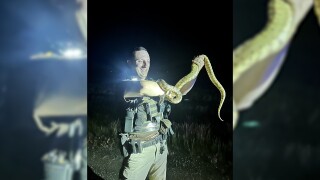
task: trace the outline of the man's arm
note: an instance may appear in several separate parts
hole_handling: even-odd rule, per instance
[[[187,83],[182,87],[180,91],[181,91],[182,95],[186,95],[192,88],[194,85],[196,81],[196,78]],[[196,57],[192,62],[197,64],[199,69],[199,73],[202,68],[203,68],[204,64],[204,57],[205,56],[201,55],[197,57]]]
[[[144,80],[140,80],[142,81],[127,81],[127,87],[124,96],[124,98],[135,97],[148,96],[152,97],[153,96],[160,96],[164,94],[165,93],[159,86],[156,82],[152,81]],[[189,82],[184,85],[180,90],[182,94],[182,95],[186,95],[192,88],[196,82],[196,78]],[[198,65],[199,71],[203,68],[204,64],[204,58],[202,55],[197,57],[193,60],[193,63],[195,63]]]
[[[182,87],[180,91],[182,94],[182,95],[186,95],[192,88],[194,85],[196,81],[196,78],[187,83]]]
[[[160,96],[164,94],[165,93],[159,86],[156,82],[147,80],[143,80],[139,81],[130,81],[126,82],[126,89],[124,94],[124,98],[136,97],[149,96],[151,97],[156,96]]]

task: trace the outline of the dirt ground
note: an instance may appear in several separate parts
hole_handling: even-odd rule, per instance
[[[175,179],[183,179],[187,180],[200,179],[204,179],[208,180],[213,179],[226,180],[230,180],[232,176],[231,162],[227,163],[222,162],[221,158],[210,155],[206,157],[186,155],[170,151],[168,156],[168,160],[167,177],[168,180]],[[88,153],[90,157],[88,161],[89,168],[88,179],[94,180],[103,179],[107,180],[112,179],[118,179],[118,175],[122,162],[122,157],[120,152],[117,147],[110,147],[104,146],[98,143],[93,144],[88,146]]]

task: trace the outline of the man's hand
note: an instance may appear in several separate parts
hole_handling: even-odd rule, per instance
[[[192,59],[192,62],[197,64],[199,68],[200,71],[203,67],[204,65],[204,57],[206,56],[202,55],[199,55],[201,56],[197,56],[196,59],[195,57],[193,61]]]
[[[60,123],[52,122],[51,124],[51,128],[53,131],[51,133],[55,131],[56,131],[57,134],[55,135],[58,137],[60,137],[67,133],[68,133],[69,129],[69,124],[65,123]]]
[[[196,78],[192,80],[183,86],[180,90],[182,94],[182,95],[186,95],[192,88],[194,85],[196,81]],[[199,71],[203,68],[204,64],[204,61],[205,55],[200,55],[198,56],[191,61],[196,64],[197,64],[198,68],[199,66]]]
[[[51,124],[51,128],[53,128],[56,132],[56,136],[59,137],[60,137],[68,133],[68,135],[70,138],[75,136],[76,135],[80,136],[81,135],[83,134],[84,130],[83,131],[83,126],[81,120],[82,119],[76,119],[75,121],[68,123],[60,123],[52,122]]]

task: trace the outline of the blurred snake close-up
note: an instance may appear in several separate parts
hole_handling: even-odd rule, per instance
[[[270,0],[268,6],[268,19],[266,24],[260,32],[234,49],[233,54],[233,129],[237,126],[240,111],[250,108],[258,98],[259,98],[268,90],[278,73],[285,59],[291,42],[301,23],[309,11],[313,9],[318,19],[318,23],[320,24],[320,0]]]

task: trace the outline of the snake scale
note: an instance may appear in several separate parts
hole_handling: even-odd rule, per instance
[[[320,23],[320,0],[270,0],[268,8],[268,20],[265,26],[261,31],[251,38],[246,41],[236,48],[233,52],[233,84],[235,85],[240,78],[244,74],[251,68],[260,62],[265,60],[272,55],[278,54],[289,44],[291,40],[298,28],[300,23],[306,15],[309,9],[314,5],[314,11],[317,16],[319,25]],[[238,103],[237,99],[234,99],[233,108],[233,126],[235,129],[238,119],[238,109],[237,105]],[[236,89],[232,90],[235,94]]]
[[[165,98],[170,102],[174,104],[181,102],[182,98],[181,88],[188,83],[193,80],[197,77],[201,69],[199,69],[200,64],[197,63],[197,61],[193,61],[190,73],[185,76],[178,81],[175,86],[170,85],[165,82],[165,81],[161,79],[157,81],[157,82],[160,87],[165,93]],[[213,84],[217,87],[220,92],[221,96],[220,103],[218,109],[218,116],[221,121],[222,119],[220,113],[222,106],[226,96],[226,93],[223,87],[217,79],[214,73],[210,62],[207,56],[205,55],[200,55],[195,58],[195,60],[202,61],[203,61],[205,68],[210,79]]]

